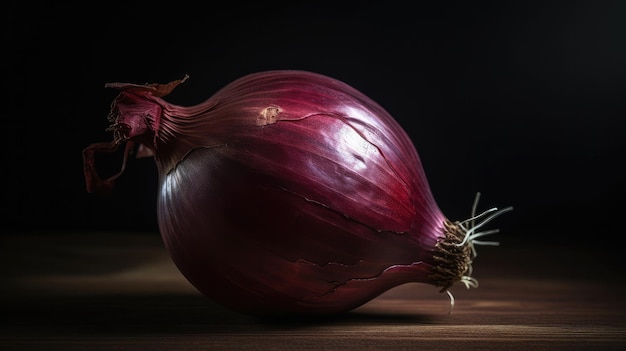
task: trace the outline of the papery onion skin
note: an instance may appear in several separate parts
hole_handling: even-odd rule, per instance
[[[157,208],[159,228],[166,247],[179,270],[199,291],[218,302],[240,312],[257,315],[276,314],[334,314],[352,310],[393,287],[410,282],[420,282],[447,289],[466,273],[471,263],[470,242],[462,243],[465,232],[444,216],[434,200],[416,149],[407,134],[392,116],[374,101],[345,83],[317,73],[292,70],[278,70],[250,74],[232,82],[196,106],[178,106],[162,99],[184,79],[165,84],[142,85],[115,83],[106,86],[121,90],[109,114],[115,139],[110,145],[139,143],[153,155],[159,171]],[[112,179],[101,181],[94,172],[92,156],[96,145],[104,150],[103,144],[95,144],[85,149],[85,173],[90,191],[112,189]]]

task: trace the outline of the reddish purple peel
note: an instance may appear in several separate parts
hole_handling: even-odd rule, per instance
[[[178,268],[198,290],[215,300],[238,311],[253,314],[295,313],[324,314],[345,312],[357,307],[395,286],[410,282],[423,282],[446,289],[462,277],[472,258],[462,253],[457,259],[441,250],[461,242],[455,231],[451,236],[447,220],[434,201],[417,152],[404,130],[382,107],[350,86],[326,76],[302,71],[269,71],[249,75],[230,83],[204,102],[190,107],[172,105],[161,98],[184,80],[164,85],[139,86],[134,84],[114,83],[107,86],[122,90],[112,106],[110,118],[116,143],[139,143],[154,156],[159,171],[158,222],[164,242]],[[93,151],[106,151],[107,147],[93,146],[85,151],[86,176],[89,190],[112,187],[113,178],[102,182],[93,174]],[[463,250],[473,243],[469,241],[462,244]]]

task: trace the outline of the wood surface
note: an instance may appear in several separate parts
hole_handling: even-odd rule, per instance
[[[412,283],[395,288],[350,313],[322,319],[296,319],[262,320],[233,312],[214,303],[197,292],[181,275],[170,260],[158,234],[152,233],[29,233],[3,235],[0,240],[1,305],[0,330],[0,350],[340,350],[626,350],[626,319],[622,259],[616,252],[581,246],[577,248],[503,239],[500,247],[481,247],[473,275],[481,282],[479,288],[467,290],[461,283],[451,288],[456,303],[451,311],[449,296],[428,285]]]

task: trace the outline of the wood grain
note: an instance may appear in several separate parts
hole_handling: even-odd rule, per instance
[[[529,242],[503,242],[503,246],[482,248],[476,261],[475,274],[481,286],[467,291],[461,284],[452,288],[456,306],[450,311],[450,298],[433,287],[414,283],[395,288],[350,313],[321,319],[259,319],[235,313],[216,304],[198,293],[179,273],[169,258],[158,235],[153,233],[32,233],[5,235],[0,239],[0,259],[2,316],[0,320],[0,350],[335,350],[622,350],[626,345],[626,312],[624,298],[623,268],[617,264],[619,258],[596,249],[533,245]]]

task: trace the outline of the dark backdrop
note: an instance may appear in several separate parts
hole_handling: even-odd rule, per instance
[[[512,236],[526,240],[560,242],[569,245],[590,245],[611,240],[621,243],[625,172],[621,164],[623,159],[626,103],[626,1],[603,1],[404,2],[359,3],[352,6],[317,1],[302,5],[260,3],[213,6],[200,1],[198,6],[185,7],[174,1],[158,7],[155,2],[87,2],[69,5],[9,1],[3,17],[3,130],[4,232],[129,231],[156,232],[156,169],[151,158],[131,161],[115,192],[107,196],[86,194],[83,176],[81,150],[92,142],[111,140],[106,116],[116,91],[103,88],[106,82],[168,82],[189,73],[190,79],[166,98],[173,103],[188,105],[200,102],[231,81],[247,73],[270,69],[303,69],[336,77],[364,92],[388,110],[410,134],[421,157],[439,207],[452,219],[467,218],[476,191],[483,193],[482,208],[514,205],[515,211],[498,219],[502,240]]]

